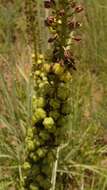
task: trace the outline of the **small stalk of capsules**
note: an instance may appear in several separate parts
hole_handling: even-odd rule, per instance
[[[48,190],[52,187],[51,180],[52,175],[53,165],[56,159],[56,150],[61,144],[65,138],[65,134],[64,127],[66,125],[71,109],[70,104],[72,75],[72,71],[76,69],[75,64],[75,60],[73,54],[71,50],[71,44],[74,39],[71,34],[81,25],[74,19],[76,15],[82,11],[82,7],[78,6],[74,1],[66,0],[57,0],[59,1],[51,0],[44,0],[44,7],[51,10],[51,15],[46,18],[44,22],[45,26],[49,28],[50,34],[48,41],[51,45],[52,49],[50,56],[45,58],[43,55],[37,54],[37,60],[33,59],[32,74],[32,79],[34,86],[34,94],[32,98],[32,107],[33,111],[32,120],[32,127],[28,127],[26,139],[27,154],[25,162],[23,166],[24,172],[24,186],[25,190]],[[56,189],[60,190],[61,188],[59,185]],[[62,188],[65,189],[65,187]]]

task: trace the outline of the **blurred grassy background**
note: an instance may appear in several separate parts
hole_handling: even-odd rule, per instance
[[[69,125],[69,136],[67,145],[62,148],[59,154],[59,164],[56,172],[59,174],[63,173],[67,175],[68,183],[68,190],[106,190],[107,188],[107,140],[107,67],[107,0],[82,0],[85,9],[80,20],[82,21],[83,25],[80,32],[82,39],[79,44],[75,43],[73,47],[75,55],[77,58],[77,70],[74,74],[73,78],[71,104],[72,102],[71,118]],[[17,183],[16,176],[21,179],[22,175],[21,166],[25,155],[24,148],[24,137],[26,133],[26,123],[30,126],[29,119],[31,113],[30,106],[31,86],[29,80],[29,76],[31,64],[31,49],[27,41],[26,30],[26,25],[23,4],[22,0],[8,1],[1,0],[0,3],[0,76],[0,110],[1,114],[0,119],[0,190],[9,190],[14,187],[15,189]],[[42,26],[40,25],[39,31],[41,31],[39,38],[40,40],[39,49],[43,43],[42,53],[47,45],[44,39],[45,33],[42,33]],[[42,24],[44,14],[41,8],[38,14],[38,18]],[[8,157],[8,163],[5,161]]]

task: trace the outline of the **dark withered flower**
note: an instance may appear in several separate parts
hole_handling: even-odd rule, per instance
[[[74,1],[71,2],[71,7],[74,8],[75,8],[76,4],[76,2]]]
[[[81,41],[81,37],[80,36],[76,36],[72,38],[74,39],[74,40],[78,42]]]
[[[77,21],[71,21],[73,20],[70,21],[69,19],[68,24],[69,29],[73,29],[77,28],[81,26],[81,25],[82,24]]]
[[[55,35],[49,38],[48,41],[50,43],[54,42],[54,40],[56,40],[58,36],[56,33]]]
[[[44,3],[44,7],[48,9],[51,8],[52,8],[52,6],[56,4],[54,0],[45,0]]]
[[[75,7],[75,12],[78,13],[82,12],[84,9],[81,5],[79,5]]]
[[[65,14],[65,10],[63,9],[59,11],[59,15],[62,16],[66,15]]]
[[[45,25],[47,26],[51,26],[55,21],[55,20],[54,16],[50,16],[46,18],[48,19],[45,20]]]

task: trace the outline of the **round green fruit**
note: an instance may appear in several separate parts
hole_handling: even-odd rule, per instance
[[[56,99],[50,99],[50,105],[53,109],[57,109],[60,108],[60,101]]]
[[[72,77],[71,73],[68,71],[67,71],[62,74],[64,75],[61,75],[60,80],[66,82],[67,82],[71,81]]]
[[[60,65],[62,64],[56,63],[55,63],[53,67],[53,72],[57,75],[62,75],[64,71],[64,67],[62,66]]]
[[[34,151],[35,149],[35,142],[34,142],[31,140],[30,139],[27,143],[27,147],[28,151]]]
[[[33,152],[31,154],[30,152],[30,157],[33,161],[37,162],[35,161],[38,161],[38,156]]]
[[[46,63],[46,65],[45,63],[43,67],[45,72],[48,73],[50,72],[50,64]]]
[[[24,170],[27,170],[31,168],[31,166],[29,162],[24,162],[23,167]]]
[[[42,158],[43,157],[46,155],[47,149],[43,148],[38,148],[36,152],[38,156],[38,157]]]
[[[40,70],[36,70],[34,74],[34,75],[39,76],[41,75],[41,71]]]
[[[40,108],[37,108],[35,112],[33,118],[34,116],[34,123],[36,123],[40,120],[44,119],[46,117],[46,113],[44,109]]]
[[[38,97],[40,98],[36,98],[35,102],[35,106],[38,108],[43,108],[45,105],[45,99],[42,97]]]
[[[56,128],[55,127],[55,123],[52,117],[46,117],[43,122],[44,127],[49,130]]]

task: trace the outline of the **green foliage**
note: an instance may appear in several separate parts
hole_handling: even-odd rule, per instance
[[[18,36],[22,37],[21,36],[21,34],[24,38],[25,26],[25,20],[23,14],[22,15],[23,4],[21,0],[17,0],[13,2],[10,1],[6,2],[1,2],[0,7],[0,39],[0,53],[8,53],[12,52],[9,50],[13,47],[12,46],[16,41]]]
[[[26,129],[30,124],[29,119],[31,116],[31,112],[30,99],[29,95],[31,92],[30,84],[26,83],[26,82],[22,76],[21,76],[23,79],[23,83],[18,81],[16,81],[15,76],[12,72],[11,75],[13,75],[13,79],[11,82],[12,88],[12,92],[10,88],[9,90],[8,84],[5,80],[3,75],[0,72],[0,83],[1,85],[0,90],[0,94],[2,101],[1,113],[0,118],[0,171],[1,169],[0,176],[0,187],[4,186],[4,189],[8,189],[12,186],[16,186],[16,190],[20,184],[20,189],[21,187],[21,183],[19,184],[19,180],[20,178],[20,183],[22,180],[22,165],[24,161],[26,154],[25,146],[24,141],[26,134]],[[22,87],[23,85],[24,93],[24,98],[19,96],[20,92],[19,91],[19,87],[23,88]],[[23,92],[22,90],[21,88],[21,92]]]

